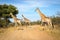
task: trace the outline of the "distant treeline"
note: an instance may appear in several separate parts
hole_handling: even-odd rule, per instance
[[[58,11],[55,15],[51,17],[52,19],[52,21],[53,25],[54,25],[59,28],[60,26],[60,11]]]

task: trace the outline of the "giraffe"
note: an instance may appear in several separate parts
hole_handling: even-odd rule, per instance
[[[24,22],[28,24],[29,26],[30,24],[30,20],[25,17],[23,16],[25,15],[22,15]]]
[[[14,21],[15,25],[16,27],[18,23],[20,26],[21,24],[21,20],[17,18],[11,13],[10,14]]]
[[[41,18],[41,26],[43,23],[47,23],[48,25],[48,26],[52,27],[53,25],[52,26],[52,22],[51,18],[45,16],[39,9],[38,7],[36,10],[40,16]]]

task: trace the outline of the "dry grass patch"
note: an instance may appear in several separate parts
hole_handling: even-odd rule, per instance
[[[52,29],[54,30],[46,30],[48,34],[54,37],[55,39],[56,40],[60,40],[60,30],[56,29]]]

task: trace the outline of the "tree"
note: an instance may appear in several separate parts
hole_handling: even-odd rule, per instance
[[[56,14],[58,15],[53,16],[52,19],[53,24],[57,24],[58,26],[60,23],[60,13],[59,10]]]
[[[1,23],[1,22],[0,22],[0,25],[4,23],[4,22],[8,22],[6,23],[5,24],[9,23],[9,21],[10,23],[9,18],[11,18],[10,13],[11,11],[15,17],[17,13],[18,15],[18,11],[16,7],[12,5],[2,4],[4,5],[0,5],[0,21],[1,21],[3,20],[5,20],[5,21]]]

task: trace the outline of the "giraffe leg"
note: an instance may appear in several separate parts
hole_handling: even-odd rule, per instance
[[[50,28],[50,26],[49,22],[47,22],[48,26],[47,28]]]
[[[52,30],[54,28],[53,24],[54,23],[50,22],[51,28]]]
[[[15,27],[17,27],[17,23],[15,21]]]
[[[29,25],[32,25],[30,23],[29,21]]]
[[[29,25],[30,25],[29,21],[28,24]]]
[[[48,22],[49,28],[50,31],[52,28],[52,23],[50,22]]]
[[[43,22],[41,22],[41,27],[43,24]]]
[[[21,27],[21,23],[19,22],[18,23]]]
[[[17,29],[19,30],[24,30],[22,26],[21,22],[18,21],[18,23],[20,26],[21,27]]]

